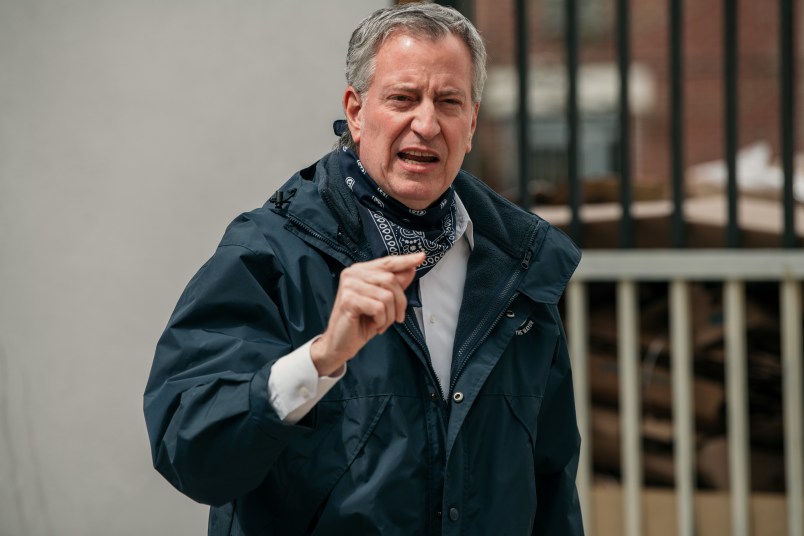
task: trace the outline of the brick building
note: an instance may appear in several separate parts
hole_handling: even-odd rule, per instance
[[[669,62],[668,3],[651,0],[631,0],[631,126],[632,174],[635,185],[653,185],[653,195],[667,195],[669,188]],[[581,153],[580,172],[587,182],[607,178],[616,181],[618,170],[618,86],[616,54],[616,6],[614,0],[579,0],[579,84]],[[536,0],[528,3],[529,17],[530,83],[532,187],[543,194],[542,201],[562,201],[555,189],[560,190],[566,176],[565,70],[563,0]],[[488,83],[481,112],[481,125],[467,167],[504,192],[515,192],[517,178],[514,0],[475,0],[464,7],[486,39],[490,58]],[[684,4],[684,167],[724,158],[723,1],[703,0]],[[779,135],[779,18],[777,2],[738,1],[739,99],[738,146],[742,148],[762,141],[768,144],[772,158],[778,157]],[[801,74],[804,41],[798,40],[797,69]],[[797,28],[801,28],[804,9],[799,8]],[[802,102],[803,85],[798,83],[798,103]],[[798,148],[802,148],[802,129],[798,127]],[[804,119],[800,103],[796,115]]]

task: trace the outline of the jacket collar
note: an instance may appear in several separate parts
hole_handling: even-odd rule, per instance
[[[485,251],[473,250],[473,256],[483,257],[483,262],[499,268],[519,265],[525,272],[516,289],[536,302],[557,303],[580,260],[581,252],[565,234],[538,216],[524,210],[502,197],[477,178],[461,170],[455,181],[455,188],[472,220],[476,243]],[[338,163],[337,152],[333,151],[311,166],[298,172],[282,187],[284,203],[273,210],[303,224],[321,238],[323,243],[341,255],[333,255],[347,265],[359,260],[368,260],[368,243],[363,232],[354,197],[342,178]],[[321,211],[322,203],[330,209]],[[496,269],[490,275],[502,273]]]
[[[455,187],[473,221],[475,236],[481,235],[492,249],[488,262],[503,266],[517,262],[526,272],[517,289],[536,302],[557,303],[580,260],[581,252],[568,236],[537,215],[524,210],[502,197],[477,178],[462,171],[456,180]]]

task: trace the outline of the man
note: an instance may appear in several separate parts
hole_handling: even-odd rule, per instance
[[[362,22],[350,40],[340,148],[292,177],[262,208],[240,216],[228,228],[216,252],[189,283],[159,343],[145,395],[145,411],[155,467],[181,492],[211,506],[210,535],[526,534],[575,535],[583,532],[574,481],[579,447],[566,342],[556,304],[581,255],[569,240],[546,222],[504,200],[459,168],[472,143],[485,75],[485,50],[476,29],[456,11],[433,4],[409,4],[377,11]]]

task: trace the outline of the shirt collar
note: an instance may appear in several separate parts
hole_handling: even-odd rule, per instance
[[[456,242],[461,239],[462,236],[465,236],[468,242],[470,249],[474,249],[473,228],[473,223],[467,211],[456,191],[454,197],[456,208]]]

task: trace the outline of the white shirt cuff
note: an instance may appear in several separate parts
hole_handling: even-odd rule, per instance
[[[337,377],[319,377],[310,354],[310,346],[319,337],[315,337],[302,346],[277,360],[272,366],[267,388],[270,402],[282,421],[289,424],[295,424],[305,416],[312,408],[344,375],[346,371],[346,365]]]

